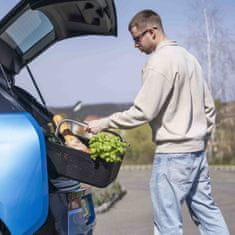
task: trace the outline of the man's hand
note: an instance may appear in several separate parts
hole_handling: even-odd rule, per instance
[[[103,129],[101,125],[101,120],[103,119],[98,119],[100,120],[94,120],[85,122],[88,124],[88,125],[86,129],[85,130],[94,134],[96,134],[96,133],[101,131]]]

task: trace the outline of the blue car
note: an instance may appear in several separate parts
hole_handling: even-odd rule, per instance
[[[117,24],[115,6],[113,0],[21,0],[0,22],[0,153],[0,235],[64,234],[68,235],[91,234],[95,224],[95,215],[91,191],[86,187],[81,187],[81,182],[99,187],[104,187],[114,180],[120,165],[109,165],[88,159],[87,153],[67,147],[58,141],[57,143],[50,141],[50,131],[48,125],[52,120],[53,114],[48,110],[28,64],[48,48],[58,41],[72,37],[91,35],[117,35]],[[41,100],[40,102],[25,90],[15,85],[15,77],[25,66],[29,74]]]

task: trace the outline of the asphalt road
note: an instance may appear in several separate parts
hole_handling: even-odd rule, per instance
[[[97,223],[94,231],[94,235],[153,235],[152,214],[152,210],[151,206],[149,188],[148,188],[151,169],[125,169],[121,170],[117,180],[127,189],[127,194],[108,211],[102,214],[97,214]],[[215,170],[211,169],[210,174],[212,181],[212,192],[216,202],[222,211],[229,228],[231,235],[235,234],[235,171]],[[196,227],[192,222],[186,207],[183,207],[184,235],[198,235],[199,233]]]

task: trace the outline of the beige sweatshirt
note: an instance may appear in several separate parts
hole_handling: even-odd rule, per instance
[[[149,123],[152,130],[153,140],[157,145],[156,152],[167,153],[192,152],[204,150],[205,146],[205,141],[211,133],[215,122],[215,108],[213,99],[203,78],[201,67],[195,57],[181,47],[174,41],[165,40],[159,44],[155,51],[151,55],[144,67],[142,75],[143,85],[138,93],[133,105],[130,109],[123,112],[119,112],[101,120],[100,125],[104,128],[115,128],[126,129],[136,127],[145,123]]]

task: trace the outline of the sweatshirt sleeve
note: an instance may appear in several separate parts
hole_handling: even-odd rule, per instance
[[[149,122],[157,116],[166,100],[172,88],[172,82],[161,73],[154,69],[149,68],[144,71],[143,76],[143,84],[139,92],[136,97],[133,105],[127,110],[123,112],[119,112],[115,113],[108,117],[104,119],[101,124],[103,128],[115,128],[126,129],[136,127],[148,122]]]
[[[211,134],[215,126],[216,112],[214,101],[210,91],[206,83],[206,81],[204,81],[204,106],[207,122],[207,136],[209,137]]]

